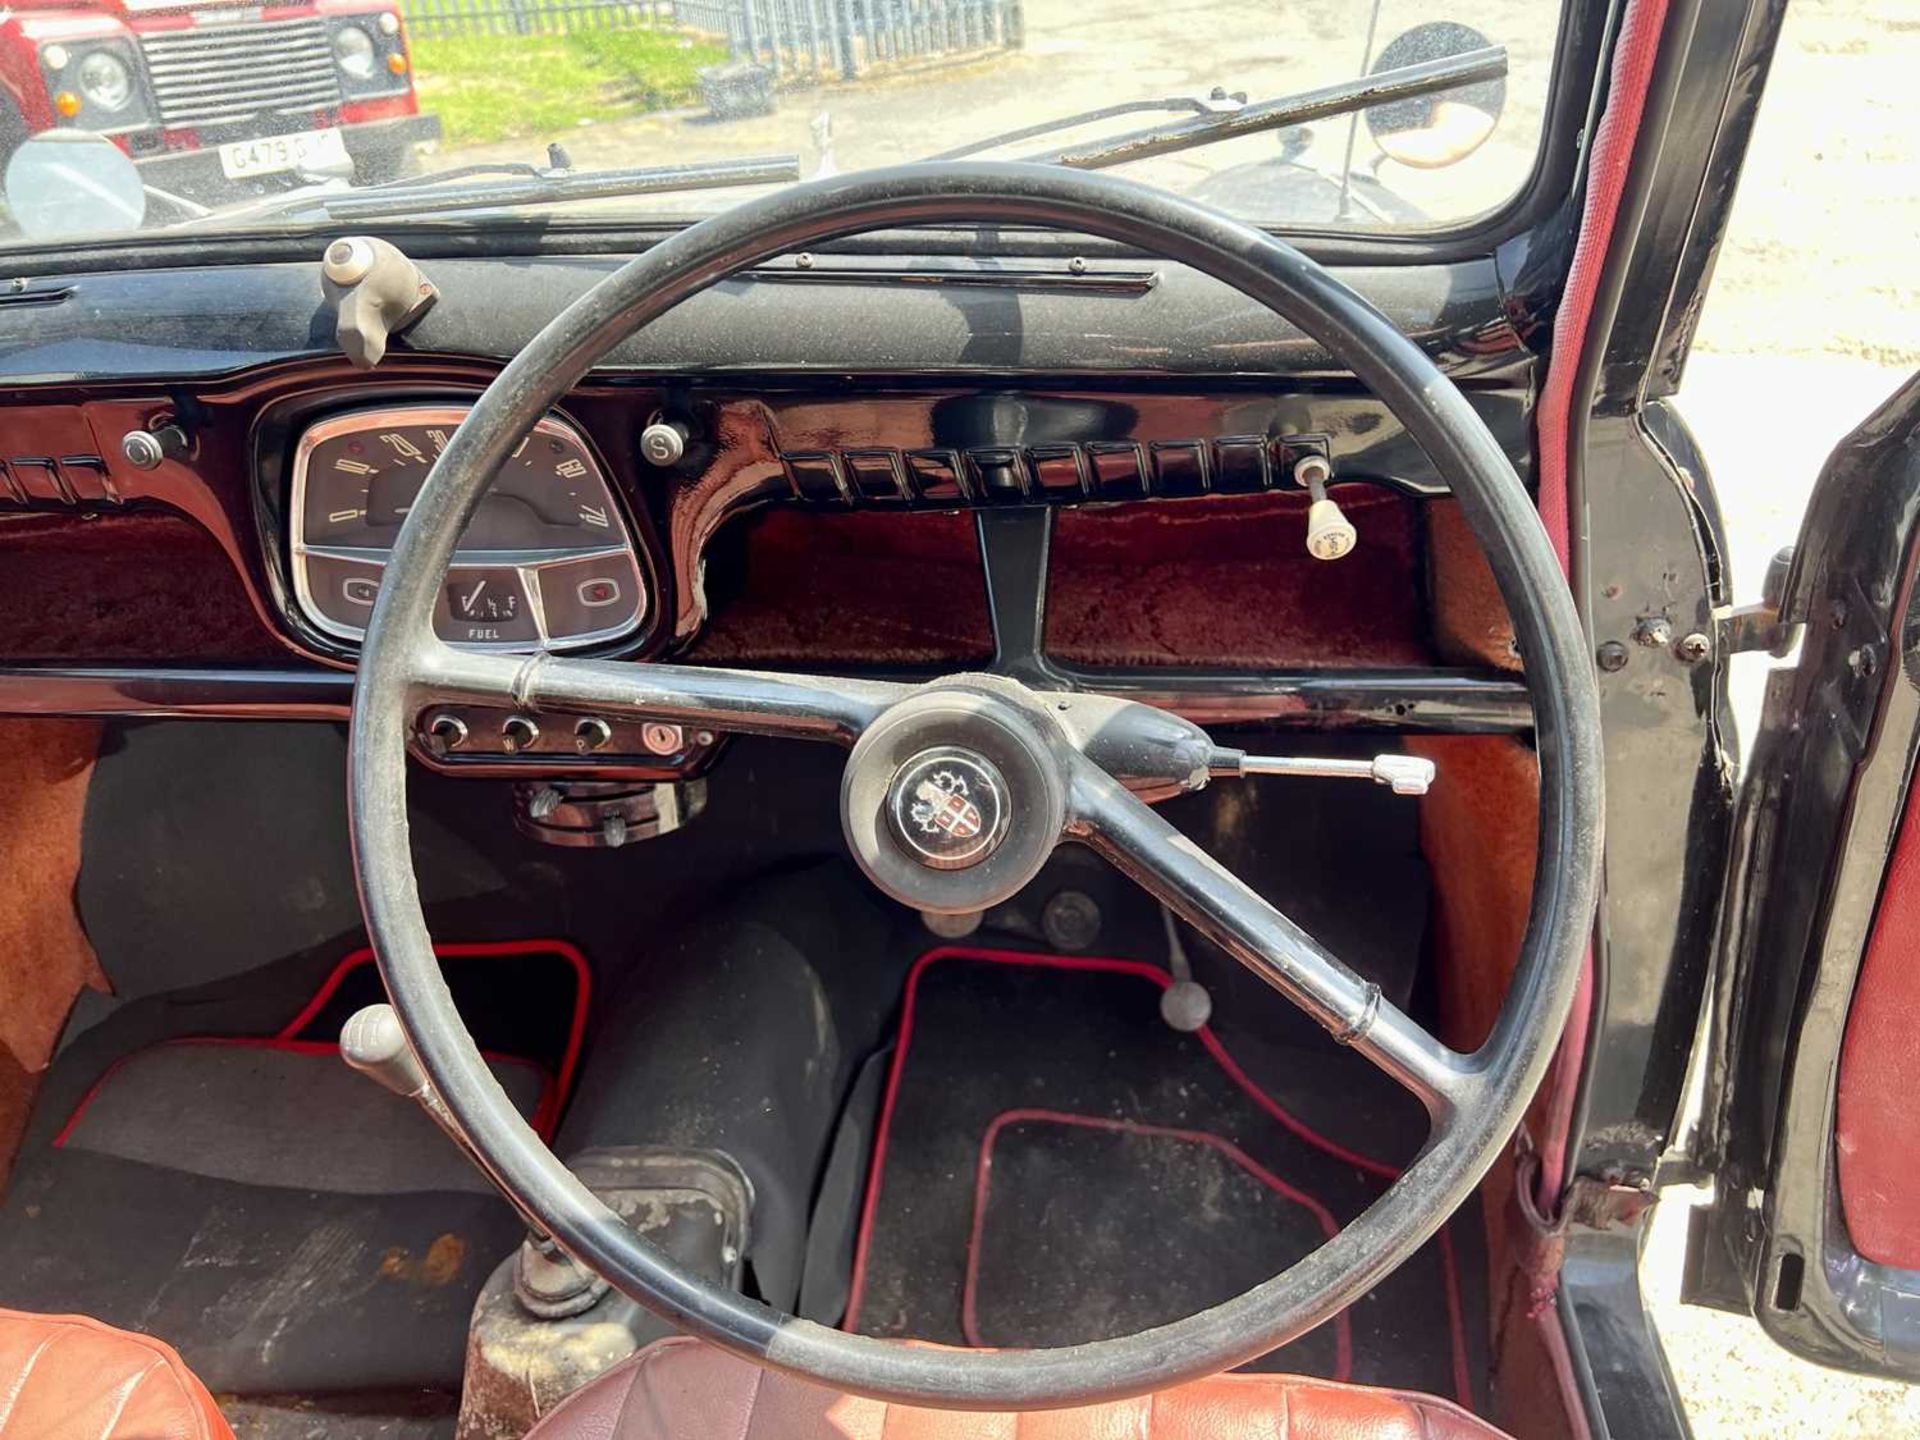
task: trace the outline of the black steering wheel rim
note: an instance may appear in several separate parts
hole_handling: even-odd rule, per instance
[[[858,1394],[959,1408],[1043,1408],[1140,1393],[1224,1370],[1299,1336],[1358,1298],[1414,1251],[1466,1198],[1512,1133],[1547,1067],[1572,1000],[1597,895],[1602,799],[1597,697],[1581,625],[1536,509],[1485,424],[1417,346],[1320,266],[1271,236],[1186,200],[1113,177],[1021,164],[947,163],[872,171],[801,185],[728,209],[657,244],[558,315],[482,394],[432,470],[400,532],[366,633],[356,684],[350,751],[351,830],[364,913],[386,985],[416,1054],[496,1182],[581,1262],[676,1326],[748,1358]],[[636,1235],[572,1176],[512,1107],[467,1034],[438,969],[412,872],[405,790],[408,727],[437,591],[467,519],[514,444],[620,340],[695,293],[747,267],[845,235],[883,228],[930,224],[1028,226],[1086,233],[1163,256],[1209,274],[1306,331],[1384,401],[1450,484],[1484,549],[1516,627],[1534,710],[1542,799],[1532,912],[1503,1012],[1473,1062],[1471,1099],[1385,1194],[1330,1241],[1278,1276],[1212,1309],[1136,1335],[1056,1349],[990,1353],[919,1347],[851,1335],[791,1317],[687,1273]]]

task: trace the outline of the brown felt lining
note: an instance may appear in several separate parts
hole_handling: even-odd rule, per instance
[[[1097,665],[1165,664],[1264,667],[1421,664],[1432,661],[1420,564],[1420,502],[1383,489],[1345,485],[1338,498],[1361,533],[1358,549],[1339,562],[1317,562],[1306,553],[1304,495],[1225,497],[1062,510],[1056,518],[1049,578],[1047,647],[1066,663]],[[989,656],[991,636],[972,518],[966,514],[865,512],[837,516],[772,509],[729,524],[710,553],[706,587],[714,614],[688,658],[713,663],[966,665]]]
[[[73,893],[79,870],[84,806],[100,729],[94,721],[42,719],[0,720],[0,749],[10,760],[0,771],[0,872],[9,882],[0,888],[0,1177],[10,1164],[38,1075],[48,1062],[75,997],[83,987],[109,988],[75,912]]]
[[[1476,1048],[1487,1036],[1502,1004],[1525,931],[1535,865],[1539,780],[1537,761],[1529,744],[1508,736],[1421,736],[1407,738],[1407,750],[1435,760],[1439,779],[1420,805],[1421,844],[1433,878],[1437,984],[1442,1038],[1458,1049]],[[1509,1148],[1481,1183],[1482,1212],[1487,1230],[1495,1404],[1498,1415],[1515,1432],[1555,1440],[1574,1434],[1542,1327],[1556,1322],[1550,1305],[1539,1312],[1527,1263],[1535,1237],[1516,1206],[1516,1153]]]
[[[1449,665],[1484,665],[1511,671],[1521,668],[1512,623],[1482,549],[1455,500],[1445,499],[1428,502],[1425,507],[1430,609],[1437,658]]]
[[[706,586],[714,608],[711,622],[688,653],[695,662],[841,663],[874,664],[980,663],[990,656],[992,645],[981,565],[971,515],[946,513],[824,515],[774,509],[735,523],[710,561]]]
[[[1317,561],[1305,551],[1307,497],[1295,494],[1224,497],[1064,511],[1056,520],[1048,591],[1048,653],[1068,663],[1098,665],[1324,666],[1418,664],[1431,660],[1417,558],[1418,502],[1381,488],[1343,486],[1338,501],[1360,534],[1355,550],[1339,561]]]
[[[210,534],[193,520],[158,510],[107,515],[0,514],[0,642],[0,659],[84,662],[154,660],[175,662],[278,657],[286,653],[260,620],[231,561]]]

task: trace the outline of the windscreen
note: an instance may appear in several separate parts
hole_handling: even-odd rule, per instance
[[[41,10],[9,33],[18,67],[33,74],[0,135],[6,154],[6,240],[17,245],[59,236],[245,230],[369,218],[482,226],[534,206],[598,224],[689,219],[800,179],[928,158],[1018,159],[1113,170],[1277,228],[1413,233],[1457,228],[1497,210],[1518,192],[1537,163],[1559,16],[1556,6],[1514,0],[540,0],[417,0],[139,7],[91,1]]]

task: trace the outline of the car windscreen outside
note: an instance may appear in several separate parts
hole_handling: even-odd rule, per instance
[[[189,9],[125,7],[102,0],[47,0],[13,12],[29,20],[0,38],[38,78],[0,118],[6,165],[4,244],[31,244],[66,235],[218,233],[368,218],[390,229],[414,217],[478,223],[540,205],[604,223],[692,218],[794,180],[908,161],[973,156],[1105,167],[1277,228],[1420,234],[1463,228],[1512,200],[1532,172],[1540,147],[1560,11],[1528,0],[551,0],[293,0],[268,6],[217,0]]]

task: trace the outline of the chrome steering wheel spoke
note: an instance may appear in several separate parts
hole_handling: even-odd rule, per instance
[[[1141,887],[1236,958],[1262,980],[1297,1004],[1340,1042],[1369,1059],[1417,1096],[1430,1112],[1436,1137],[1473,1097],[1481,1073],[1473,1057],[1451,1050],[1387,999],[1376,984],[1359,975],[1182,832],[1098,766],[1084,760],[1073,765],[1068,828]]]

